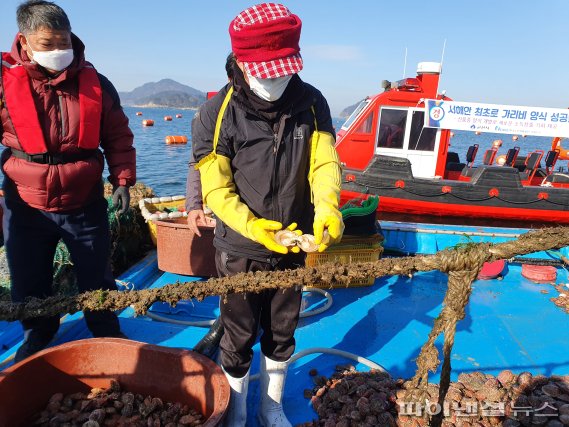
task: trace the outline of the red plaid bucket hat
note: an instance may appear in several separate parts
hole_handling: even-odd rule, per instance
[[[300,53],[299,42],[302,24],[300,18],[289,11],[284,5],[275,3],[263,3],[251,7],[238,14],[229,25],[229,30],[233,51],[237,59],[243,63],[247,71],[254,77],[263,79],[280,77],[297,73],[304,67]]]

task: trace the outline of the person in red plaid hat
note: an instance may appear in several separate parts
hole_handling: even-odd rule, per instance
[[[233,81],[202,106],[192,124],[193,152],[200,172],[203,200],[217,216],[214,242],[216,267],[220,276],[230,276],[243,272],[268,271],[297,268],[304,265],[305,256],[298,247],[286,247],[275,241],[275,233],[285,227],[299,234],[313,232],[320,251],[341,239],[344,226],[338,209],[341,172],[338,156],[334,148],[335,139],[329,107],[324,97],[317,89],[301,80],[298,74],[303,65],[299,45],[302,21],[281,4],[263,3],[244,10],[230,23],[229,30],[233,52],[236,58]],[[247,419],[246,402],[253,346],[261,326],[260,401],[258,416],[261,425],[275,427],[292,426],[283,412],[282,399],[288,364],[295,348],[294,332],[298,322],[302,294],[300,285],[283,289],[270,289],[257,293],[233,293],[220,301],[221,321],[224,331],[220,344],[220,363],[231,387],[231,398],[225,421],[226,426],[244,426]]]

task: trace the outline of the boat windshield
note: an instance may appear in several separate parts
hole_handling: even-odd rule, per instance
[[[367,98],[363,100],[360,103],[353,112],[348,118],[342,126],[341,129],[344,130],[348,130],[354,122],[362,112],[369,103],[371,101]]]

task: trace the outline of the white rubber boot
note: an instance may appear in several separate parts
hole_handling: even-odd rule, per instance
[[[260,383],[260,388],[261,402],[258,414],[258,418],[261,425],[265,427],[292,427],[283,411],[282,404],[282,399],[284,392],[284,388],[288,367],[288,361],[282,362],[275,361],[261,354]]]
[[[230,394],[230,399],[223,425],[225,427],[244,427],[247,419],[247,404],[246,406],[250,370],[241,378],[236,378],[231,376],[221,367],[229,383],[231,389]]]

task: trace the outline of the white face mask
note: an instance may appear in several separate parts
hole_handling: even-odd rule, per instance
[[[34,51],[28,43],[33,55],[33,61],[43,67],[49,70],[62,71],[70,65],[74,58],[74,53],[73,49],[56,50],[46,51]]]
[[[292,75],[269,79],[259,79],[254,77],[247,72],[250,89],[261,99],[271,102],[278,100],[284,92],[292,76]]]

